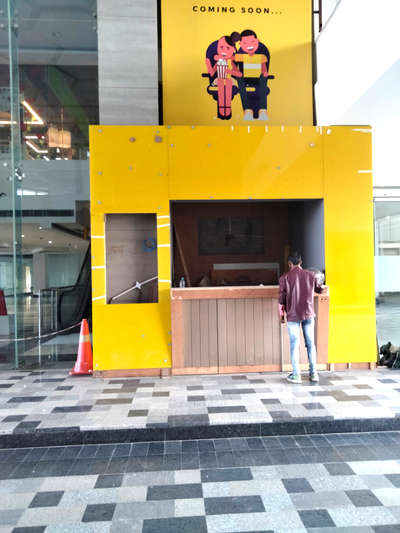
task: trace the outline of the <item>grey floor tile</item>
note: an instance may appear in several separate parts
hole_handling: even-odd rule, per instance
[[[300,518],[303,522],[304,526],[308,528],[323,527],[329,527],[336,526],[330,515],[326,509],[315,509],[313,510],[307,510],[299,511]]]
[[[283,479],[282,482],[288,493],[304,493],[313,492],[313,489],[309,482],[306,478],[293,478],[291,479]]]
[[[330,475],[353,475],[354,473],[353,471],[347,463],[328,463],[323,465],[325,466],[325,467],[328,471]]]
[[[194,498],[199,498],[203,497],[202,486],[199,482],[194,484],[185,484],[149,486],[148,488],[147,497],[147,501],[156,500],[174,500],[179,498],[183,499]]]
[[[190,517],[177,517],[171,518],[149,519],[145,519],[143,522],[143,533],[194,533],[192,532],[201,533],[207,533],[207,526],[205,517],[195,516]]]
[[[245,513],[264,512],[265,510],[264,505],[260,496],[240,496],[236,497],[224,497],[206,498],[204,499],[206,515],[228,514],[241,513]]]
[[[113,517],[116,505],[115,502],[111,504],[91,504],[87,506],[82,518],[82,522],[98,522],[111,521]]]
[[[355,507],[374,507],[381,506],[382,504],[371,490],[351,490],[345,492],[347,496],[351,501]]]
[[[30,504],[29,507],[33,508],[38,507],[53,507],[58,505],[65,491],[42,491],[44,492],[39,492],[35,495]]]

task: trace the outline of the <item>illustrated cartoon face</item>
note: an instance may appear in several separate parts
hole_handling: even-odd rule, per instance
[[[259,40],[253,35],[249,35],[251,36],[243,36],[241,39],[240,43],[241,47],[245,53],[249,53],[247,54],[252,55],[257,51],[259,44]]]
[[[230,58],[236,53],[236,49],[232,46],[227,43],[225,39],[225,37],[221,37],[218,41],[217,47],[217,51],[218,55],[225,59],[229,59]]]

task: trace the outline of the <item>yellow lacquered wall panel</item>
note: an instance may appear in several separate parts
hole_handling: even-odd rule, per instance
[[[107,213],[155,213],[157,217],[157,229],[158,245],[157,254],[159,283],[159,303],[143,304],[107,304],[105,299],[100,296],[106,296],[105,269],[92,269],[94,370],[156,368],[169,367],[171,363],[170,328],[170,249],[169,206],[167,170],[167,147],[164,128],[152,127],[141,128],[119,126],[101,127],[91,127],[91,191],[92,235],[100,237],[104,234],[104,218]],[[92,238],[92,265],[106,264],[104,239]]]
[[[248,199],[324,199],[326,271],[331,293],[330,319],[329,362],[375,361],[375,330],[373,246],[372,178],[370,174],[358,172],[371,168],[371,135],[352,127],[319,128],[313,127],[152,127],[99,126],[91,128],[91,159],[92,235],[104,235],[104,214],[109,213],[157,213],[159,300],[158,304],[131,304],[105,305],[105,270],[93,270],[93,292],[94,354],[95,370],[168,367],[171,363],[170,330],[170,305],[171,265],[169,200]],[[103,239],[92,239],[92,265],[105,264]]]
[[[322,156],[322,136],[318,127],[282,127],[244,126],[217,128],[201,126],[197,127],[172,127],[168,130],[169,148],[169,174],[171,199],[236,199],[257,198],[261,199],[302,198],[307,194],[309,198],[321,198],[323,193]]]
[[[330,128],[330,135],[324,135],[324,162],[325,184],[324,196],[325,214],[325,245],[327,281],[331,289],[329,336],[329,362],[357,362],[376,361],[376,336],[374,274],[373,209],[371,162],[371,134],[351,126]]]

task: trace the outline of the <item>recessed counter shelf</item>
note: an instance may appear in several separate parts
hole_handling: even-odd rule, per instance
[[[217,287],[171,288],[172,347],[172,374],[193,374],[274,371],[290,370],[290,351],[286,324],[281,324],[278,312],[279,287],[275,285],[268,286],[239,286]],[[314,303],[315,309],[315,337],[318,369],[328,368],[328,341],[329,295],[316,294]],[[300,353],[301,369],[308,369],[306,349],[302,338]]]

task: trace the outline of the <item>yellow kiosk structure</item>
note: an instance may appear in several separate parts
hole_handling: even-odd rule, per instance
[[[376,346],[373,253],[373,218],[371,156],[371,129],[365,126],[327,127],[203,126],[91,126],[91,208],[94,375],[162,375],[188,373],[284,370],[289,362],[287,335],[279,324],[277,306],[277,279],[284,270],[288,249],[295,244],[301,247],[305,266],[325,271],[330,297],[318,297],[316,330],[319,368],[345,368],[350,365],[369,366],[376,362]]]

